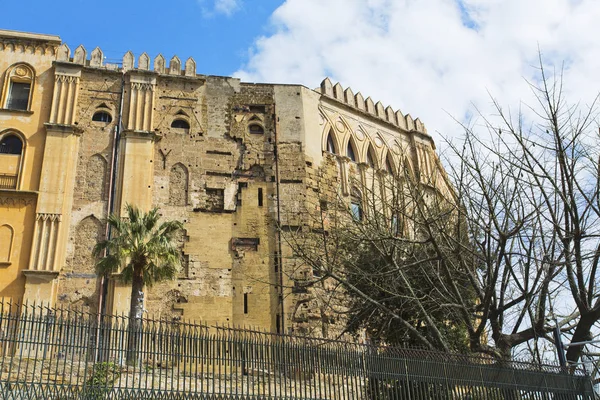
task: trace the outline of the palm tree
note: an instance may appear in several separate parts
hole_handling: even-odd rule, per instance
[[[99,275],[106,276],[120,272],[120,278],[126,283],[131,283],[131,298],[129,316],[129,336],[127,354],[127,363],[131,365],[136,363],[137,357],[138,339],[143,310],[143,292],[144,286],[150,286],[154,283],[174,278],[180,266],[180,253],[173,236],[184,226],[178,221],[168,221],[159,224],[160,215],[157,207],[146,213],[129,204],[126,207],[127,218],[121,219],[117,214],[111,214],[108,219],[108,223],[111,229],[111,234],[108,239],[100,242],[96,245],[93,252],[96,257],[101,257],[96,264],[96,270]]]

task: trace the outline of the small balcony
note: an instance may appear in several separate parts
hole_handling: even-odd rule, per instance
[[[0,173],[0,189],[13,189],[13,190],[17,188],[17,180],[18,176],[13,174]]]

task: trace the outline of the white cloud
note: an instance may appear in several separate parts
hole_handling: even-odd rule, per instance
[[[216,14],[222,14],[228,16],[230,16],[236,12],[241,8],[242,4],[242,0],[198,0],[202,6],[203,13],[205,17],[210,17]]]
[[[596,26],[600,17],[600,3],[593,0],[329,0],[288,0],[270,17],[274,33],[257,39],[250,53],[248,62],[235,74],[244,80],[303,84],[312,88],[317,87],[325,75],[367,96],[422,119],[439,144],[440,139],[435,130],[446,136],[460,134],[460,129],[448,114],[461,120],[475,105],[485,112],[490,112],[490,92],[504,104],[517,108],[521,99],[531,102],[531,92],[524,79],[536,79],[537,50],[539,46],[547,63],[559,66],[565,61],[566,90],[573,100],[591,100],[600,88],[598,76],[600,72],[600,29]]]

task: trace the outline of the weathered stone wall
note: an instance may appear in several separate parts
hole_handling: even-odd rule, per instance
[[[325,80],[318,91],[295,85],[249,84],[230,77],[196,75],[194,60],[174,58],[168,63],[159,55],[152,62],[145,53],[137,59],[128,51],[121,66],[105,64],[102,51],[96,47],[90,54],[81,45],[72,52],[59,38],[42,35],[18,39],[18,33],[0,32],[0,74],[17,61],[32,64],[37,73],[31,114],[17,118],[0,114],[0,122],[20,132],[27,141],[23,164],[25,173],[17,192],[0,196],[0,225],[14,227],[14,247],[20,255],[1,275],[0,297],[25,298],[98,308],[101,291],[90,250],[104,236],[111,198],[118,213],[128,202],[147,209],[158,205],[164,218],[182,220],[185,229],[178,238],[183,267],[177,279],[146,290],[145,309],[166,318],[182,318],[259,327],[267,330],[326,336],[334,335],[340,322],[324,307],[329,282],[308,291],[295,284],[310,277],[314,271],[301,264],[279,240],[278,230],[315,228],[327,205],[323,199],[350,195],[352,178],[370,181],[390,165],[393,170],[406,165],[425,181],[440,175],[432,141],[420,121]],[[106,294],[109,311],[125,311],[129,304],[129,287],[112,280]],[[327,153],[327,135],[333,138],[335,155]],[[114,143],[120,115],[122,120],[119,144]],[[31,284],[24,282],[22,270],[30,269]],[[345,152],[351,143],[356,158],[352,161]]]

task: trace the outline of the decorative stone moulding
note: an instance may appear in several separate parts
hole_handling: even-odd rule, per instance
[[[354,94],[351,88],[344,89],[339,82],[334,85],[329,78],[325,78],[321,83],[319,90],[324,95],[362,111],[366,112],[379,118],[391,124],[399,127],[405,130],[415,130],[422,133],[427,133],[426,127],[418,118],[414,119],[409,115],[404,116],[400,110],[396,111],[390,106],[385,107],[383,103],[379,101],[375,103],[371,97],[364,98],[360,92]]]

